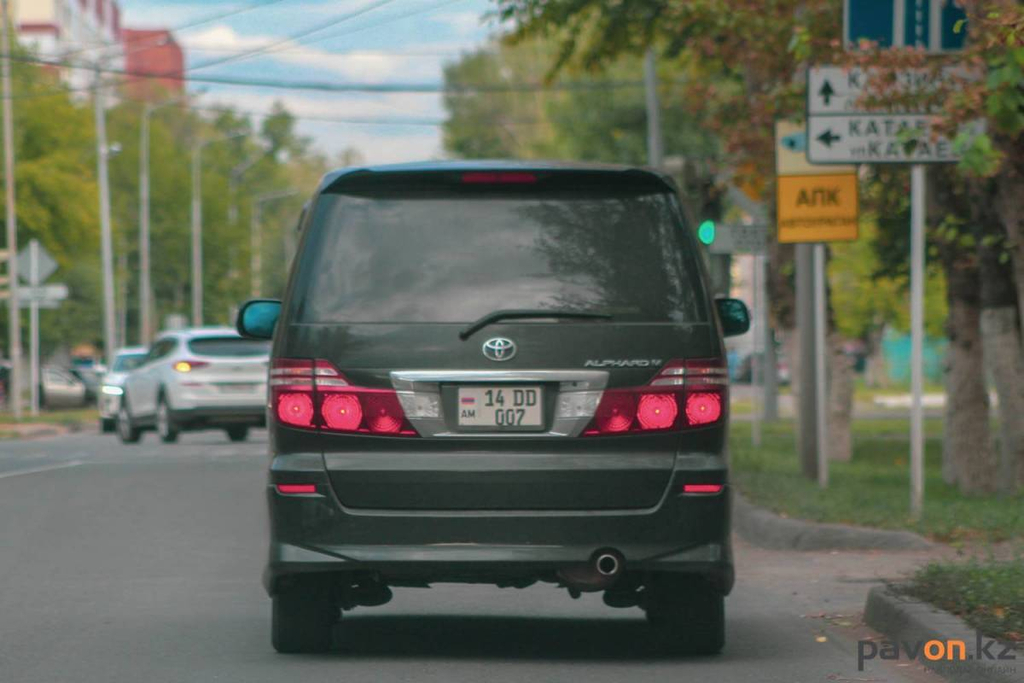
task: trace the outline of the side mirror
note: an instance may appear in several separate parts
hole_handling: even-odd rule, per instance
[[[246,302],[239,311],[236,322],[236,330],[245,338],[267,340],[272,339],[275,327],[281,311],[281,302],[277,300],[257,299]]]
[[[746,305],[741,300],[730,298],[722,298],[714,300],[722,326],[723,334],[727,337],[741,335],[747,332],[750,327],[750,315]]]

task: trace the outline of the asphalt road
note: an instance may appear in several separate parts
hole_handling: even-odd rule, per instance
[[[162,446],[151,433],[138,446],[122,446],[110,435],[84,434],[33,441],[0,441],[0,679],[3,683],[102,682],[416,681],[458,682],[627,681],[880,681],[933,680],[913,665],[870,663],[864,672],[857,671],[856,638],[872,636],[856,620],[869,586],[921,562],[920,554],[769,553],[738,543],[738,585],[727,602],[728,640],[724,653],[714,658],[679,658],[654,651],[641,611],[609,609],[594,595],[573,602],[564,591],[545,585],[524,590],[448,585],[429,589],[399,589],[390,605],[347,612],[336,633],[339,649],[329,656],[285,656],[274,654],[269,641],[270,603],[260,584],[266,525],[263,497],[266,442],[260,432],[247,444],[230,444],[221,433],[187,435],[178,446]]]

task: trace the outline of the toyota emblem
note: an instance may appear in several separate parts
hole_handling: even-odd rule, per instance
[[[484,356],[493,361],[506,361],[510,360],[516,355],[517,349],[516,345],[512,340],[501,337],[496,337],[488,340],[483,344],[482,349]]]

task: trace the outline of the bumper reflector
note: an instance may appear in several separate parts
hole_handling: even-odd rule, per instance
[[[313,494],[317,492],[316,484],[277,484],[275,487],[278,493],[286,495],[307,494]]]
[[[722,492],[724,485],[720,484],[685,484],[683,487],[683,493],[690,494],[717,494]]]

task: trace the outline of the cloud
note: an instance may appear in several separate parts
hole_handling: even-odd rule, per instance
[[[452,58],[457,44],[451,42],[424,44],[419,53],[408,54],[370,50],[339,53],[305,46],[292,41],[275,46],[279,39],[269,35],[242,35],[230,26],[220,24],[180,39],[188,52],[203,54],[203,61],[229,55],[234,51],[254,50],[275,45],[269,52],[236,63],[254,65],[260,60],[271,60],[285,65],[301,67],[306,75],[311,71],[319,71],[340,77],[350,82],[373,83],[394,80],[425,82],[438,82],[445,61]],[[450,54],[424,54],[430,49],[447,49]]]

